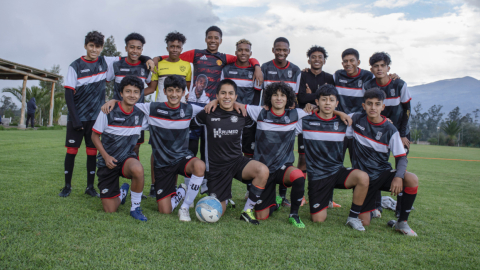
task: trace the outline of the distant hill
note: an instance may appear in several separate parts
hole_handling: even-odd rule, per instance
[[[476,109],[480,109],[480,81],[472,77],[464,77],[462,78],[458,78],[438,81],[418,86],[409,87],[409,90],[412,96],[412,107],[421,101],[423,112],[426,112],[432,105],[443,105],[442,112],[445,113],[444,117],[453,109],[458,105],[462,114],[471,113]]]

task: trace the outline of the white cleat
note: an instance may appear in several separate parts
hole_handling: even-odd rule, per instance
[[[405,235],[407,236],[411,236],[416,237],[417,235],[409,226],[407,222],[408,221],[402,221],[400,222],[396,222],[393,227],[396,231],[400,232]]]
[[[192,221],[191,220],[189,212],[189,209],[185,208],[180,208],[178,212],[180,222],[181,221],[188,222]]]
[[[363,225],[361,220],[358,218],[348,217],[347,220],[346,225],[348,225],[354,229],[358,231],[365,231],[365,229]]]
[[[382,216],[380,211],[378,209],[374,209],[376,210],[372,211],[372,218],[381,218],[381,216]]]

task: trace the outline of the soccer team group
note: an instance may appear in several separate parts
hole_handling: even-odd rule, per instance
[[[323,46],[312,46],[307,53],[309,68],[302,71],[286,59],[290,52],[289,41],[281,36],[273,42],[274,59],[261,65],[252,57],[252,45],[246,38],[237,42],[235,56],[218,52],[223,36],[220,28],[214,26],[207,28],[205,40],[207,49],[182,52],[186,39],[180,32],[170,32],[165,39],[168,55],[151,58],[142,54],[146,39],[138,33],[132,33],[125,38],[127,57],[101,57],[105,36],[94,30],[85,36],[86,54],[71,63],[65,82],[65,96],[69,112],[67,126],[65,168],[65,185],[58,196],[67,197],[71,192],[71,181],[76,155],[81,144],[85,140],[87,156],[87,195],[100,198],[105,212],[114,212],[125,202],[129,189],[131,197],[131,217],[147,222],[140,206],[144,187],[144,169],[138,157],[140,145],[144,142],[144,129],[150,132],[152,182],[150,196],[157,198],[158,212],[169,214],[179,205],[178,215],[181,221],[190,221],[190,209],[198,193],[206,193],[220,200],[224,213],[228,204],[233,205],[231,186],[234,178],[246,184],[246,203],[239,219],[257,225],[281,207],[290,207],[289,223],[298,228],[306,227],[298,215],[300,206],[305,203],[305,185],[308,178],[308,202],[312,222],[325,222],[327,209],[337,205],[332,201],[334,189],[353,189],[352,204],[346,224],[359,231],[364,231],[372,217],[381,217],[381,191],[388,191],[397,196],[397,220],[388,223],[404,235],[417,236],[407,223],[418,189],[418,178],[407,170],[407,154],[410,146],[408,125],[411,98],[406,83],[396,75],[389,74],[391,60],[389,54],[382,52],[373,54],[369,60],[371,72],[360,68],[359,52],[351,48],[341,53],[343,68],[332,75],[322,70],[328,56]],[[106,81],[114,81],[114,98],[105,103]],[[344,168],[344,157],[348,149],[352,168]],[[299,159],[295,168],[294,147],[297,136]],[[132,180],[130,185],[125,183],[119,188],[119,176]],[[155,102],[145,103],[145,97],[154,93]],[[99,195],[94,188],[95,171],[98,177]],[[395,170],[389,162],[390,151],[395,158]],[[185,176],[185,183],[177,184],[178,175]],[[291,187],[290,201],[286,197],[286,190]],[[196,157],[199,150],[201,158]]]

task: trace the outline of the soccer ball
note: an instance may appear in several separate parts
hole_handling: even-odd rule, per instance
[[[223,210],[222,206],[219,200],[214,197],[210,196],[207,196],[198,201],[195,208],[195,212],[197,217],[201,222],[205,222],[212,223],[217,222],[220,218],[222,216]]]

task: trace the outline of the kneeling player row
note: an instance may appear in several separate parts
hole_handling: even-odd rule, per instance
[[[370,220],[369,211],[374,210],[374,195],[377,190],[390,190],[397,195],[406,186],[405,193],[411,195],[405,197],[398,229],[405,233],[415,234],[408,227],[406,221],[414,199],[418,182],[416,176],[406,172],[406,157],[397,129],[380,115],[383,108],[384,93],[377,89],[366,91],[364,107],[368,114],[352,114],[353,126],[346,126],[351,117],[334,110],[338,103],[336,88],[327,84],[318,90],[316,102],[320,110],[311,114],[299,109],[289,109],[294,103],[295,95],[291,87],[284,83],[273,83],[265,89],[265,102],[266,108],[235,103],[237,85],[231,80],[222,80],[217,89],[217,99],[204,108],[180,102],[185,86],[184,78],[176,76],[166,77],[164,92],[168,100],[164,103],[134,104],[140,95],[142,84],[136,78],[127,76],[122,82],[122,102],[110,101],[104,106],[95,126],[94,142],[100,152],[98,166],[99,187],[105,211],[116,210],[124,195],[118,190],[118,176],[131,177],[132,181],[132,216],[141,215],[141,220],[146,220],[135,200],[143,189],[134,187],[143,186],[143,170],[139,170],[138,175],[132,174],[139,162],[128,157],[134,156],[133,148],[141,130],[149,126],[155,170],[155,188],[159,212],[170,214],[184,196],[184,201],[179,211],[180,220],[189,222],[189,208],[198,192],[205,171],[209,193],[221,201],[225,211],[227,201],[231,196],[232,177],[249,184],[249,197],[240,218],[252,224],[259,224],[258,219],[267,219],[272,212],[279,208],[279,203],[276,199],[275,184],[281,184],[292,188],[291,197],[292,204],[289,220],[294,226],[301,228],[305,226],[298,216],[298,210],[304,194],[305,177],[301,171],[291,165],[294,161],[293,148],[296,134],[303,133],[305,141],[312,221],[325,221],[329,195],[335,187],[346,188],[355,188],[353,201],[347,224],[358,230],[363,230]],[[192,118],[192,125],[205,127],[206,133],[206,161],[197,160],[188,149],[188,134]],[[254,161],[242,156],[241,147],[242,130],[255,122],[257,126]],[[343,168],[344,155],[343,144],[346,134],[354,138],[354,170]],[[177,174],[192,177],[188,186],[174,190]],[[388,158],[390,149],[399,160],[398,171],[392,171]],[[112,203],[107,199],[119,197]],[[98,134],[102,134],[102,142],[99,141]],[[99,173],[107,170],[110,174]],[[306,111],[311,109],[308,105]]]

